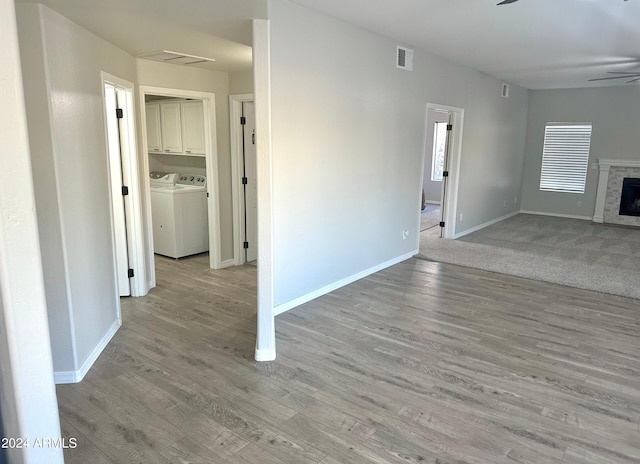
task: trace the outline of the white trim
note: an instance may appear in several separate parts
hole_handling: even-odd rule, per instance
[[[223,261],[221,261],[219,269],[220,269],[233,266],[235,265],[235,261],[234,258],[231,258]]]
[[[477,231],[504,220],[517,215],[522,211],[515,211],[508,214],[495,219],[491,220],[479,225],[466,230],[459,233],[453,239],[457,239]]]
[[[377,265],[345,278],[325,286],[312,292],[279,305],[274,308],[274,313],[276,316],[319,297],[370,275],[384,269],[411,258],[418,254],[420,250],[416,249],[413,251],[402,255]]]
[[[62,384],[77,383],[83,380],[83,379],[93,365],[104,349],[112,339],[122,324],[121,318],[118,318],[112,325],[104,336],[91,352],[80,367],[74,371],[60,371],[54,372],[54,380],[56,384]]]
[[[275,321],[274,310],[273,227],[272,149],[271,126],[271,80],[270,57],[270,20],[254,19],[252,23],[253,39],[253,60],[256,130],[257,184],[258,215],[257,326],[255,359],[259,361],[268,358],[267,353],[275,355]]]
[[[640,160],[634,159],[614,159],[598,158],[598,165],[603,168],[610,167],[640,167]]]
[[[209,196],[208,206],[210,262],[210,269],[221,269],[220,217],[217,139],[215,105],[215,93],[140,85],[140,95],[141,119],[140,124],[142,136],[142,152],[146,154],[143,158],[144,175],[143,186],[147,192],[150,192],[148,147],[146,136],[146,107],[145,96],[149,94],[180,98],[189,98],[203,101],[205,127],[209,128],[205,132],[207,187],[207,192]],[[151,204],[150,195],[146,193],[146,217],[148,236],[147,261],[153,277],[149,279],[155,287],[155,267],[153,261],[153,231],[151,219]]]
[[[243,196],[243,189],[240,180],[242,176],[240,168],[242,164],[241,158],[242,156],[242,127],[240,123],[240,118],[242,114],[242,103],[247,102],[254,102],[254,94],[236,94],[229,96],[230,117],[231,153],[232,192],[233,210],[233,246],[234,256],[233,260],[235,265],[241,265],[245,263],[245,255],[243,246],[244,228],[244,224],[241,219],[244,214],[244,204],[241,200]]]
[[[437,201],[425,200],[425,202],[423,203],[427,204],[440,205],[441,203],[441,201]]]
[[[255,353],[255,360],[259,362],[265,362],[274,361],[276,358],[276,351],[274,347],[274,349],[262,350],[256,348]]]
[[[543,212],[538,211],[520,210],[520,213],[524,214],[528,214],[544,216],[555,217],[585,220],[592,221],[592,217],[590,216],[570,215],[557,213]]]
[[[598,158],[599,175],[596,199],[595,203],[594,214],[592,218],[593,222],[600,223],[604,223],[604,214],[608,184],[608,180],[611,167],[621,167],[640,168],[640,160],[624,159],[614,159]]]

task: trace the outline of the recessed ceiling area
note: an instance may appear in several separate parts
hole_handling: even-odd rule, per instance
[[[252,68],[252,50],[251,19],[266,19],[266,0],[190,0],[186,1],[166,0],[42,0],[38,1],[16,0],[17,3],[42,3],[105,40],[135,56],[145,55],[162,50],[170,50],[197,56],[213,58],[215,62],[198,63],[191,66],[227,72],[246,71]]]

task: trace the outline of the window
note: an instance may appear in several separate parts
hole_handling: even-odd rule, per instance
[[[434,126],[434,138],[432,159],[431,180],[434,181],[442,181],[443,177],[444,163],[447,132],[447,122],[436,122]]]
[[[540,184],[540,190],[547,191],[578,193],[584,193],[588,166],[592,127],[591,123],[548,123],[545,128],[545,133]]]

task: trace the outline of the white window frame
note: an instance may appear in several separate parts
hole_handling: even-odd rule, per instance
[[[540,177],[540,190],[567,193],[584,193],[586,185],[586,178],[588,169],[592,129],[592,123],[570,123],[550,122],[545,125],[545,132]]]

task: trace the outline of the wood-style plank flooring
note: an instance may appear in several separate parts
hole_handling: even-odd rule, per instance
[[[81,384],[57,386],[63,433],[78,440],[78,448],[64,451],[67,463],[237,463],[241,464],[436,463],[440,464],[507,463],[537,464],[546,463],[640,463],[640,312],[639,301],[412,258],[282,315],[277,318],[277,362],[254,363],[256,268],[249,266],[213,271],[206,268],[206,256],[177,261],[157,257],[158,286],[145,298],[123,299],[123,326]]]

